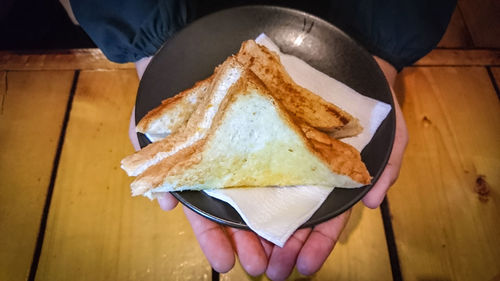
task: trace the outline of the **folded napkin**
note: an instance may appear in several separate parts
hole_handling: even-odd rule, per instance
[[[277,245],[282,247],[295,230],[308,220],[321,205],[334,188],[332,187],[308,186],[293,186],[295,187],[249,188],[241,189],[237,188],[210,190],[204,191],[209,195],[226,202],[236,209],[247,225],[260,236]],[[277,46],[265,34],[261,34],[255,41],[260,44],[279,54],[282,63],[293,80],[301,86],[317,94],[327,101],[337,105],[359,119],[360,123],[364,128],[362,133],[357,136],[343,139],[341,140],[353,146],[360,151],[368,144],[379,126],[391,109],[390,105],[362,95],[340,82],[315,69],[300,59],[290,55],[282,54]]]

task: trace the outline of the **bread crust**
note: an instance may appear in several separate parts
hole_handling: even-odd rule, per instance
[[[185,124],[199,103],[201,99],[208,91],[211,83],[215,75],[213,75],[205,79],[197,82],[191,88],[187,89],[172,97],[163,100],[160,105],[147,113],[136,126],[136,132],[148,133],[153,122],[162,118],[168,117],[167,115],[171,116],[169,119],[173,121],[169,124],[165,124],[169,127],[165,130],[169,133],[176,131]]]
[[[339,133],[338,135],[343,137],[356,135],[363,129],[355,118],[337,106],[324,100],[319,96],[302,87],[294,82],[285,69],[280,60],[279,55],[252,40],[249,40],[242,43],[240,50],[235,56],[240,63],[254,72],[263,82],[267,86],[274,97],[281,102],[286,109],[300,120],[310,126],[326,132]],[[347,132],[340,133],[346,124],[351,124],[351,129]]]
[[[365,185],[370,184],[371,180],[371,177],[364,163],[362,162],[360,153],[352,146],[336,139],[303,123],[299,125],[306,138],[309,140],[313,148],[317,153],[318,157],[321,157],[330,167],[334,171],[340,174],[347,175],[356,181]]]

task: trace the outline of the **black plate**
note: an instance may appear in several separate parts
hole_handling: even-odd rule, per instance
[[[346,84],[362,94],[393,105],[391,94],[385,78],[373,58],[359,45],[340,30],[323,20],[303,12],[286,8],[266,6],[247,6],[220,11],[197,20],[169,39],[154,57],[146,70],[140,83],[136,103],[136,123],[149,111],[159,105],[162,100],[190,87],[196,82],[209,76],[217,65],[223,62],[228,56],[237,52],[243,41],[255,38],[262,32],[266,33],[281,49],[285,53],[294,55],[304,60],[317,69]],[[185,205],[202,215],[217,222],[234,227],[249,228],[238,214],[229,204],[213,198],[202,192],[186,191],[172,194]],[[375,183],[379,177],[388,160],[393,142],[395,130],[395,116],[392,110],[371,141],[362,152],[362,157]],[[357,189],[335,189],[318,210],[302,227],[311,226],[322,222],[342,213],[361,199],[369,190],[371,186],[367,186]],[[150,143],[143,134],[137,134],[142,147]],[[299,35],[304,37],[302,44],[296,45],[292,43]]]

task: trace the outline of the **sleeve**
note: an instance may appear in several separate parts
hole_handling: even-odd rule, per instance
[[[177,31],[187,24],[190,11],[189,0],[144,0],[140,1],[134,0],[71,0],[71,7],[78,22],[109,60],[120,63],[129,62],[134,62],[144,57],[153,56],[163,43]]]
[[[223,7],[253,4],[269,4],[289,6],[315,14],[329,21],[351,36],[372,53],[388,61],[399,71],[405,66],[410,65],[435,48],[445,31],[456,4],[456,0],[444,0],[438,1],[426,0],[324,0],[312,3],[305,1],[294,1],[216,0],[207,2],[199,0],[114,0],[102,1],[98,0],[71,0],[71,5],[76,18],[95,43],[112,62],[132,62],[154,54],[167,39],[193,19]]]
[[[399,71],[404,67],[412,64],[436,47],[445,32],[453,11],[456,5],[456,0],[443,0],[439,1],[427,0],[360,0],[356,1],[348,0],[330,1],[329,13],[327,19],[355,39],[372,53],[391,63]]]

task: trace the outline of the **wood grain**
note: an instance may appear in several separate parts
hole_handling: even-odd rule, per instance
[[[127,133],[130,114],[135,98],[138,82],[135,70],[115,70],[113,71],[82,71],[79,80],[72,108],[61,158],[50,211],[44,243],[36,280],[163,280],[206,279],[210,277],[210,267],[199,247],[189,225],[179,207],[174,212],[165,212],[160,210],[156,203],[144,198],[131,198],[129,185],[131,180],[120,168],[120,159],[133,152]]]
[[[500,203],[500,103],[494,91],[486,69],[482,67],[430,67],[406,68],[399,77],[396,91],[404,92],[403,112],[407,122],[410,138],[399,180],[390,190],[388,195],[392,214],[394,231],[404,280],[491,280],[500,274],[499,262],[500,256]]]
[[[304,276],[300,274],[295,270],[288,280],[379,280],[383,281],[392,279],[391,269],[382,221],[379,209],[373,210],[364,207],[361,202],[354,206],[350,219],[335,248],[328,258],[323,266],[317,273],[312,276]],[[239,264],[231,272],[221,275],[221,280],[225,281],[234,280],[255,280],[245,273]],[[257,280],[269,280],[266,276],[262,276]]]
[[[435,49],[415,63],[415,65],[420,66],[488,66],[493,65],[500,66],[500,50],[473,50],[451,49]]]
[[[13,72],[1,71],[0,76],[0,210],[0,280],[25,280],[29,273],[34,251],[46,195],[49,185],[54,160],[74,73],[73,71]]]
[[[382,221],[379,209],[373,210],[367,208],[360,202],[354,208],[347,226],[339,240],[334,250],[325,263],[322,269],[314,276],[314,280],[391,280],[392,278],[390,265]]]
[[[42,53],[33,53],[6,51],[0,51],[0,70],[70,70],[79,69],[83,70],[102,69],[136,69],[133,63],[120,64],[109,61],[99,49],[69,49],[67,50],[61,50],[45,51]]]
[[[461,10],[467,26],[473,39],[474,47],[479,48],[500,48],[500,1],[496,0],[483,0],[479,1],[473,0],[459,0],[458,5]]]
[[[0,70],[73,70],[77,69],[86,70],[93,70],[100,69],[104,70],[121,69],[136,69],[133,63],[119,64],[108,61],[100,51],[96,49],[73,49],[75,50],[56,51],[45,54],[21,54],[5,51],[0,51]],[[500,51],[493,49],[450,49],[435,49],[414,64],[421,66],[457,66],[500,65]],[[449,44],[450,48],[453,44],[461,44],[457,38],[451,40],[451,37],[459,35],[449,35],[448,39],[444,38],[443,44]]]

